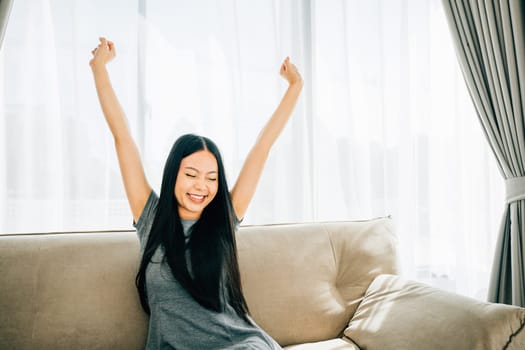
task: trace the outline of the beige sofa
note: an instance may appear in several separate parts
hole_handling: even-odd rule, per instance
[[[396,276],[396,240],[389,217],[366,221],[299,224],[241,227],[238,233],[238,249],[244,289],[253,318],[285,348],[294,350],[311,349],[525,349],[525,309],[502,305],[485,303],[446,292]],[[0,349],[144,349],[147,319],[140,307],[134,284],[135,273],[138,261],[138,243],[134,232],[68,233],[0,236]]]

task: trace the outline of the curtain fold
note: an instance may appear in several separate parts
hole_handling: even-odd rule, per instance
[[[13,1],[14,0],[0,0],[0,48],[1,50],[3,40],[7,25]]]
[[[524,273],[525,241],[525,138],[524,121],[525,99],[525,60],[524,3],[518,0],[490,1],[475,1],[443,0],[445,10],[461,68],[480,121],[491,148],[496,158],[502,175],[505,179],[507,198],[497,242],[488,294],[489,301],[525,306],[525,278]]]

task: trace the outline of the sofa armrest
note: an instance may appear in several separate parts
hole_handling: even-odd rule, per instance
[[[375,278],[368,288],[362,301],[344,333],[349,338],[353,340],[360,348],[373,349],[496,349],[525,349],[525,308],[485,302],[438,289],[422,283],[407,280],[395,275],[380,275]]]

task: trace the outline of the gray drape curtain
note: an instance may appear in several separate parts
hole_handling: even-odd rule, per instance
[[[523,0],[503,0],[499,1],[485,0],[442,0],[454,41],[461,68],[487,139],[495,155],[506,184],[506,203],[497,243],[488,295],[488,301],[525,306],[525,148],[524,112],[525,108],[525,63],[524,6]]]
[[[0,49],[1,49],[5,32],[7,27],[7,24],[12,5],[13,1],[14,0],[0,0]]]

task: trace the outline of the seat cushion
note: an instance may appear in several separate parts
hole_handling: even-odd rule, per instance
[[[355,342],[359,347],[367,349],[424,349],[428,350],[455,349],[467,349],[471,350],[482,349],[525,349],[525,308],[484,302],[445,291],[420,283],[406,280],[401,277],[392,275],[382,275],[375,278],[367,290],[363,299],[344,334]]]
[[[301,344],[297,345],[293,345],[285,347],[284,350],[359,350],[356,344],[347,338],[337,338],[335,339],[318,342]]]

